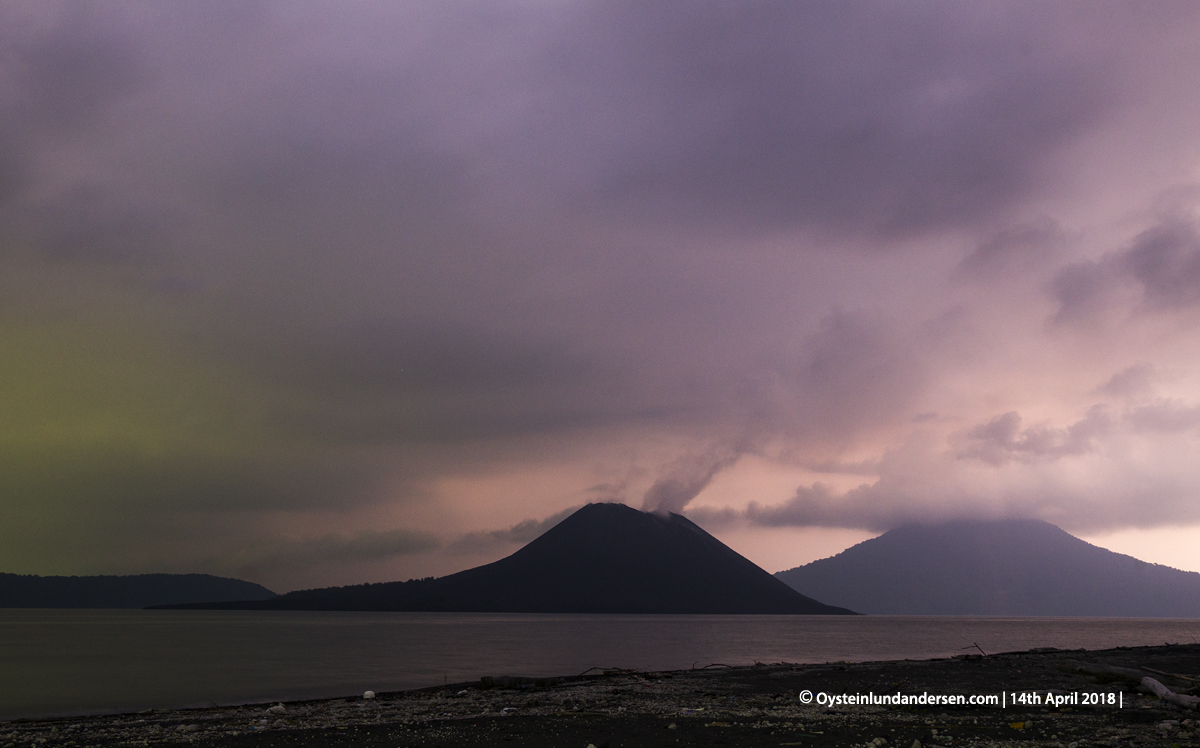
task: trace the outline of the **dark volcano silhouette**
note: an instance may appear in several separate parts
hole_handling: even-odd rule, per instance
[[[259,600],[274,597],[275,593],[257,584],[240,580],[203,574],[164,574],[81,576],[43,576],[0,573],[0,608],[142,608],[155,605],[237,600]]]
[[[1200,575],[1142,561],[1089,544],[1048,523],[1035,520],[1004,520],[1000,521],[962,521],[936,525],[908,525],[859,544],[835,556],[779,573],[775,576],[803,594],[872,614],[1148,617],[1200,617]]]
[[[588,504],[509,557],[443,578],[298,591],[264,601],[176,607],[239,609],[593,613],[853,614],[805,597],[737,553],[682,516],[645,513],[620,504]]]

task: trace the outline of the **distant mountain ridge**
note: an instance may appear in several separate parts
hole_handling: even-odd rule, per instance
[[[682,516],[645,513],[621,504],[588,504],[505,559],[441,578],[299,591],[264,601],[176,607],[235,609],[591,613],[709,613],[848,614],[852,611],[826,605],[799,594]]]
[[[43,576],[0,573],[0,608],[136,608],[158,605],[238,600],[260,600],[274,597],[275,593],[261,585],[241,580],[204,574],[164,574],[80,576]]]
[[[775,574],[778,578],[805,595],[870,614],[1173,617],[1200,617],[1200,574],[1153,564],[1091,545],[1046,522],[1036,520],[956,521],[938,525],[910,525],[894,529],[834,556]]]

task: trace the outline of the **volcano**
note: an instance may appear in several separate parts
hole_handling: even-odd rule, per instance
[[[825,605],[799,593],[737,553],[681,515],[642,512],[621,504],[588,504],[513,554],[496,562],[440,578],[297,591],[266,600],[169,607],[220,609],[411,611],[680,614],[854,614],[850,610]]]
[[[775,576],[802,593],[869,614],[1142,617],[1200,617],[1200,574],[1143,561],[1094,546],[1042,520],[960,521],[934,525],[915,524],[896,528],[832,557],[779,573]]]

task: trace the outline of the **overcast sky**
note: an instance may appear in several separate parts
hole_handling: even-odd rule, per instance
[[[0,572],[50,574],[210,571],[286,589],[445,574],[507,555],[572,509],[593,500],[683,512],[771,572],[823,557],[906,521],[1031,516],[1138,557],[1200,571],[1200,4],[1191,3],[993,2],[149,2],[37,2],[0,5]]]

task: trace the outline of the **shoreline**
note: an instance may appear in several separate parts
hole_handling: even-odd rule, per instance
[[[619,670],[545,679],[493,676],[470,682],[353,697],[100,715],[0,721],[0,748],[83,748],[116,745],[196,744],[218,746],[440,745],[444,748],[499,742],[522,746],[681,746],[741,744],[795,746],[856,745],[874,748],[985,745],[1044,745],[1081,748],[1085,745],[1200,745],[1200,713],[1139,693],[1135,683],[1071,672],[1072,662],[1083,661],[1107,668],[1149,668],[1181,694],[1200,683],[1166,674],[1200,678],[1200,644],[1089,650],[1043,649],[942,659],[810,664],[781,663],[657,672]],[[921,694],[964,698],[1005,695],[1005,707],[962,704],[879,703],[880,695],[919,699]],[[874,694],[862,703],[829,703],[828,695]],[[1023,693],[1062,702],[1012,704],[1011,696]],[[1100,700],[1095,706],[1079,702],[1081,698]],[[805,691],[815,694],[807,704],[801,700]]]

